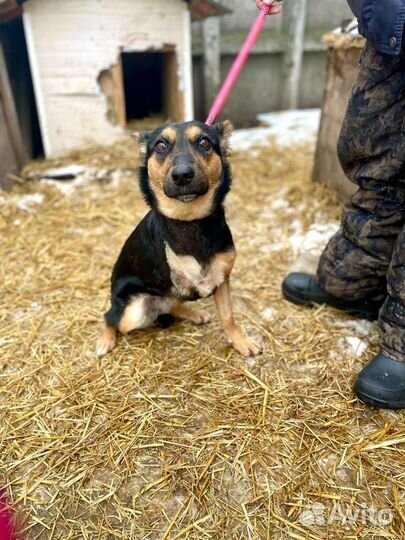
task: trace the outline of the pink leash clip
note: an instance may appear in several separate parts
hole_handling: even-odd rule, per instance
[[[255,22],[242,48],[234,62],[228,75],[222,86],[220,91],[209,113],[209,115],[205,123],[210,126],[214,124],[226,103],[252,51],[265,25],[267,16],[269,15],[273,2],[272,4],[264,7]]]

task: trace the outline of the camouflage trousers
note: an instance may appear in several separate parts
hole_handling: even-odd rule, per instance
[[[359,72],[355,82],[338,143],[339,159],[348,178],[358,185],[358,189],[345,209],[340,230],[330,241],[321,258],[318,270],[319,285],[334,297],[360,301],[368,297],[385,301],[380,311],[379,324],[382,351],[392,358],[405,362],[405,52],[398,56],[383,55],[367,44],[363,53]]]

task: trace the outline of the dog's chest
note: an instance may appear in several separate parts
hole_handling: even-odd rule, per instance
[[[166,254],[167,260],[170,270],[170,275],[173,286],[173,291],[176,296],[185,299],[200,297],[205,298],[213,294],[217,287],[223,283],[229,267],[229,261],[219,257],[214,257],[210,263],[206,265],[201,265],[194,257],[187,255],[177,255],[166,242]]]

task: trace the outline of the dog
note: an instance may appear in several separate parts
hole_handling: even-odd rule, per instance
[[[230,289],[230,277],[236,255],[232,235],[226,222],[223,204],[232,182],[229,141],[232,130],[231,124],[227,121],[210,126],[197,121],[183,123],[169,123],[151,132],[133,134],[140,148],[140,189],[150,210],[125,243],[112,272],[111,285],[111,307],[105,315],[106,327],[97,344],[97,356],[104,356],[116,346],[118,333],[125,334],[133,330],[145,328],[157,323],[167,327],[174,318],[190,321],[198,325],[208,323],[211,317],[206,311],[192,309],[182,303],[214,296],[221,324],[229,343],[244,356],[258,355],[261,349],[235,324]]]

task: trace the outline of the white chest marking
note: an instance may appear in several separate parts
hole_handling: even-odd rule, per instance
[[[208,266],[204,267],[193,257],[188,255],[177,255],[166,242],[166,255],[171,273],[171,279],[175,289],[179,296],[186,297],[196,292],[203,298],[210,296],[215,290],[220,285],[224,282],[227,265],[224,261],[214,258]]]

